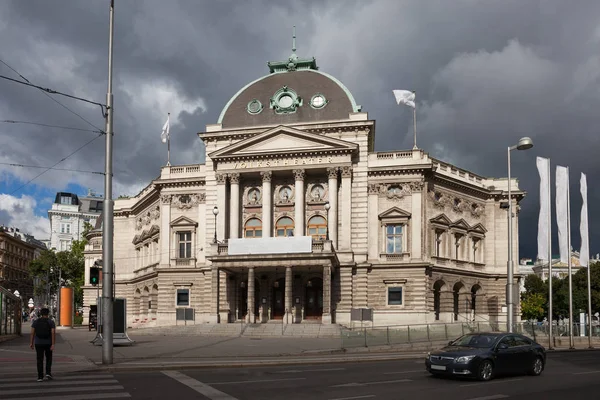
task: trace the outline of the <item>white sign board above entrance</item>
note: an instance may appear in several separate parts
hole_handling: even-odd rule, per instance
[[[299,236],[297,237],[274,237],[270,238],[232,239],[228,239],[228,255],[272,254],[301,253],[312,253],[312,237],[308,236]]]

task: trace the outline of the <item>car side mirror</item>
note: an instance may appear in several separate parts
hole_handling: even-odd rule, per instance
[[[498,345],[497,349],[500,350],[505,350],[509,348],[508,344],[502,343]]]

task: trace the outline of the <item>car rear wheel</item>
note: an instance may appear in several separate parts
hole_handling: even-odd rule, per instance
[[[485,360],[480,363],[478,370],[477,377],[480,381],[488,381],[492,379],[493,377],[494,368],[493,363],[489,360]]]
[[[536,358],[533,362],[533,363],[529,372],[530,375],[534,376],[538,376],[542,373],[544,368],[544,364],[542,358],[540,357],[536,357]]]

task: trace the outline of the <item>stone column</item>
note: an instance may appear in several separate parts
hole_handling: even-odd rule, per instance
[[[262,231],[263,237],[272,237],[272,192],[271,185],[272,171],[265,171],[261,173],[263,183],[262,198]]]
[[[210,309],[210,323],[219,323],[219,315],[220,279],[220,275],[218,267],[212,266],[210,273],[211,273],[211,288]]]
[[[380,188],[378,184],[369,184],[368,187],[368,260],[377,260],[379,257],[380,248],[379,246],[380,228],[378,214],[378,197]]]
[[[161,195],[161,207],[160,216],[161,220],[160,235],[160,265],[169,265],[171,256],[170,251],[170,240],[171,236],[170,227],[171,201],[172,195]],[[140,251],[140,262],[142,257],[142,248]]]
[[[328,212],[328,223],[329,237],[335,249],[338,249],[337,237],[338,215],[338,168],[332,167],[327,169],[328,175],[328,200],[330,205],[330,209]]]
[[[292,272],[292,268],[288,266],[285,270],[285,311],[284,324],[293,323],[292,314],[291,315],[292,307],[292,287],[293,281]]]
[[[230,185],[230,238],[239,238],[240,224],[239,226],[240,206],[239,184],[240,174],[238,173],[229,173]]]
[[[304,186],[305,170],[301,169],[295,169],[293,171],[295,178],[295,225],[294,236],[306,236],[305,217],[305,197]]]
[[[226,187],[227,175],[223,173],[216,173],[217,189],[217,201],[216,201],[219,212],[217,216],[217,223],[215,228],[217,233],[217,240],[222,241],[225,237],[225,230],[226,202]]]
[[[332,324],[331,313],[331,267],[326,265],[323,269],[323,303],[322,324]]]
[[[422,215],[422,191],[424,187],[424,182],[410,182],[411,194],[411,205],[412,209],[411,220],[411,246],[410,251],[411,255],[411,259],[416,260],[422,259],[422,232],[423,228]]]
[[[255,309],[254,305],[255,303],[255,274],[254,267],[249,267],[248,270],[247,296],[247,307],[248,305],[247,322],[250,323],[255,323],[255,317],[254,313]]]
[[[343,166],[341,169],[341,174],[342,178],[341,183],[341,228],[340,249],[345,250],[351,250],[351,229],[352,195],[351,191],[352,179],[352,166]]]

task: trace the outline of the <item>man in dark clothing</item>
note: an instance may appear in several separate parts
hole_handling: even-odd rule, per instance
[[[54,349],[55,341],[55,333],[56,327],[54,322],[49,319],[49,309],[44,308],[40,310],[41,317],[35,320],[31,326],[30,345],[31,349],[35,348],[37,355],[37,362],[38,382],[42,382],[44,377],[43,370],[43,365],[44,355],[46,358],[46,378],[51,381],[52,377],[51,371],[52,361],[52,353]]]

